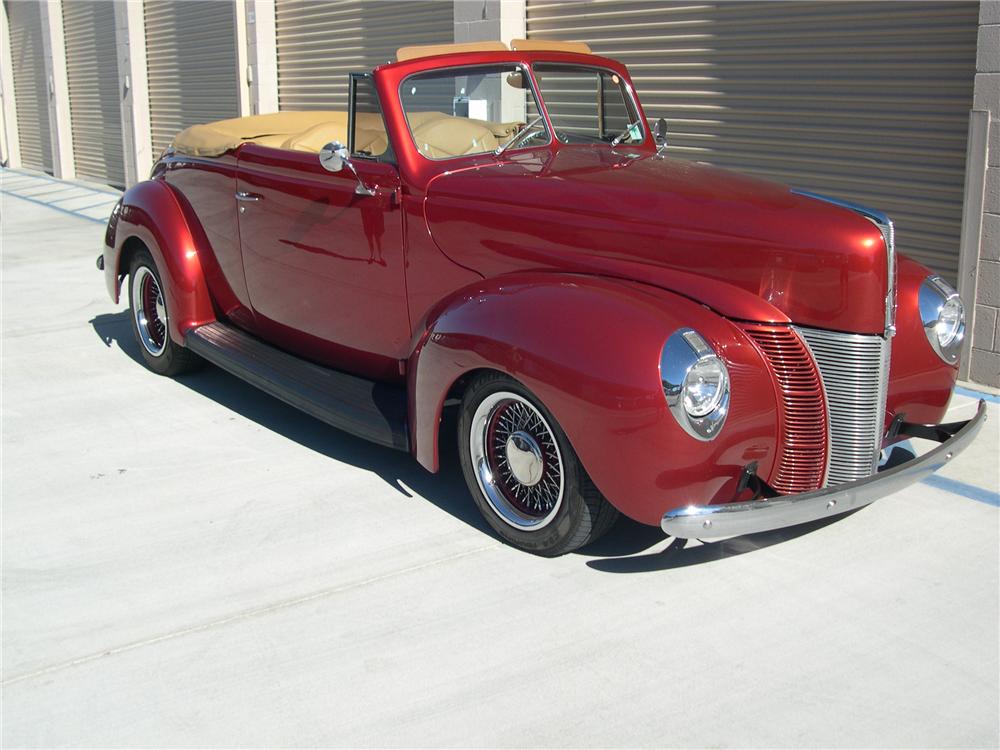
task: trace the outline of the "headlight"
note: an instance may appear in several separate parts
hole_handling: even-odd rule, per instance
[[[696,362],[688,371],[684,384],[684,407],[687,413],[693,417],[703,417],[715,411],[719,406],[728,389],[728,376],[725,366],[718,357],[711,355]]]
[[[965,328],[964,306],[956,290],[938,276],[931,276],[924,281],[919,291],[918,301],[921,320],[930,345],[946,363],[955,364],[959,358],[964,338]]]
[[[724,363],[699,334],[689,327],[675,331],[669,338],[662,349],[660,361],[660,373],[664,394],[672,414],[685,431],[699,440],[710,440],[717,436],[727,416],[730,393],[730,383],[727,369]]]

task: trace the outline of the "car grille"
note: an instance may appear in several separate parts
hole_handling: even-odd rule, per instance
[[[804,492],[823,486],[827,460],[827,421],[822,384],[809,350],[790,327],[778,325],[745,325],[744,329],[755,341],[767,359],[780,389],[779,431],[776,464],[770,479],[770,485],[783,494]]]
[[[880,336],[849,334],[806,328],[796,328],[808,346],[819,369],[829,413],[830,453],[826,484],[835,485],[866,477],[874,473],[880,453],[884,427],[890,348],[889,341]]]

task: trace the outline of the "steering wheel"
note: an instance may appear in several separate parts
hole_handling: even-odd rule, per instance
[[[528,139],[532,131],[539,130],[538,125],[543,122],[543,117],[539,115],[526,124],[516,133],[494,151],[494,154],[498,156],[508,149]],[[540,130],[540,132],[544,132],[544,124]]]

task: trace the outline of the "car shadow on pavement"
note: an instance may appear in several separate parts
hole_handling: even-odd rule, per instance
[[[405,498],[417,495],[480,532],[497,538],[479,513],[468,492],[457,458],[456,408],[445,408],[441,433],[441,469],[436,475],[426,471],[409,454],[376,445],[338,430],[270,396],[219,368],[209,365],[200,371],[176,378],[177,382],[273,432],[332,459],[373,472]],[[685,548],[676,539],[662,551],[641,554],[665,540],[660,528],[638,523],[623,516],[606,536],[574,554],[589,559],[586,564],[593,570],[614,573],[639,573],[711,562],[770,546],[809,532],[830,522],[824,521],[775,532],[747,536]],[[116,346],[136,364],[145,368],[145,364],[132,332],[128,311],[98,315],[89,321],[103,344],[108,347]]]
[[[683,540],[673,539],[666,548],[658,552],[646,554],[621,553],[613,549],[614,540],[609,537],[605,548],[605,540],[600,540],[586,549],[586,553],[597,558],[586,563],[591,569],[612,573],[635,573],[652,572],[710,563],[760,550],[810,533],[859,511],[856,510],[842,515],[773,531],[745,535],[718,541],[703,542],[691,541],[685,544]],[[659,529],[634,524],[657,533],[662,540],[664,535]]]
[[[279,435],[335,460],[373,472],[406,499],[417,495],[429,501],[451,515],[483,533],[491,533],[468,494],[457,459],[454,423],[446,423],[454,416],[447,414],[441,437],[441,471],[437,474],[429,473],[408,454],[371,443],[338,430],[294,408],[214,366],[208,364],[204,369],[173,379],[178,383]],[[116,346],[139,365],[145,364],[132,332],[128,312],[101,314],[89,321],[105,347]]]

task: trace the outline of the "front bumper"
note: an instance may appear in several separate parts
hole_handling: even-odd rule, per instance
[[[987,417],[986,402],[981,400],[976,415],[968,421],[929,427],[917,427],[907,433],[913,436],[935,440],[941,444],[927,453],[863,479],[810,492],[745,502],[702,506],[691,506],[666,513],[661,519],[661,527],[667,534],[684,539],[712,539],[768,531],[838,515],[862,507],[923,479],[939,469],[968,445],[978,433]]]

